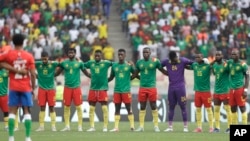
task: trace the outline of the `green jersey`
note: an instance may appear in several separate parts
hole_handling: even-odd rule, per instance
[[[58,62],[52,61],[50,61],[46,64],[45,64],[41,61],[36,61],[35,64],[37,72],[38,85],[43,89],[49,90],[50,89],[54,89],[55,87],[54,82],[55,70],[58,65]]]
[[[209,64],[205,64],[205,63],[200,64],[196,62],[191,65],[191,69],[193,69],[194,73],[194,90],[197,91],[202,92],[206,92],[210,91],[210,66]]]
[[[85,69],[84,64],[82,61],[72,60],[66,59],[68,60],[66,60],[59,64],[59,65],[64,71],[64,78],[65,84],[63,84],[67,87],[72,88],[76,88],[80,86],[80,70],[84,70]]]
[[[235,89],[240,88],[244,86],[244,75],[248,73],[248,67],[246,63],[240,60],[237,62],[232,61],[234,60],[229,60],[228,62],[230,73],[230,88]]]
[[[8,71],[7,71],[4,69],[0,69],[0,96],[4,96],[7,95],[8,89],[8,78],[9,74],[8,76]]]
[[[112,66],[112,62],[107,60],[102,60],[99,62],[94,61],[96,60],[91,60],[85,63],[85,67],[90,69],[91,77],[91,82],[90,89],[93,90],[108,90],[108,68]]]
[[[217,94],[227,94],[229,91],[229,85],[230,87],[229,78],[229,70],[227,62],[223,62],[220,64],[216,62],[213,65],[213,72],[215,76],[215,82],[214,93]]]
[[[134,67],[130,64],[127,62],[126,62],[121,64],[119,63],[114,63],[111,70],[111,76],[115,76],[115,81],[114,92],[117,93],[126,93],[130,92],[131,85],[130,84],[131,79],[130,81],[131,72],[132,74],[134,71]]]
[[[147,88],[151,88],[156,87],[156,69],[161,69],[162,67],[161,63],[160,62],[157,58],[150,58],[150,59],[146,61],[147,60],[142,59],[137,61],[136,66],[136,70],[140,72],[140,87]]]

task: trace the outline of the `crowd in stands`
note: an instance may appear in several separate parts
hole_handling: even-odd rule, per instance
[[[208,57],[212,61],[214,58],[215,50],[221,50],[226,59],[230,58],[230,51],[234,48],[240,49],[240,59],[246,59],[250,66],[250,0],[153,0],[117,0],[121,4],[118,8],[121,16],[122,26],[122,30],[127,36],[131,42],[133,49],[133,58],[134,62],[142,57],[142,51],[144,47],[149,46],[152,51],[152,57],[157,57],[161,60],[168,57],[168,53],[171,49],[177,51],[179,55],[194,59],[194,54],[198,51],[203,53],[204,57]],[[66,56],[67,49],[72,47],[76,48],[78,57],[85,61],[93,58],[93,52],[98,49],[103,50],[104,58],[110,60],[114,60],[114,49],[108,40],[108,23],[111,0],[0,0],[0,46],[1,52],[12,48],[11,36],[16,33],[21,33],[25,34],[27,38],[24,45],[25,49],[32,53],[38,61],[41,57],[41,53],[43,50],[47,51],[52,59],[60,59]]]
[[[108,26],[106,21],[109,17],[110,0],[34,0],[0,0],[0,48],[2,52],[13,47],[11,40],[12,35],[16,33],[22,33],[27,37],[24,44],[24,49],[33,54],[35,59],[40,60],[42,51],[47,51],[52,59],[63,59],[66,55],[68,48],[77,48],[76,56],[84,61],[87,61],[93,58],[93,52],[98,49],[102,50],[104,54],[104,59],[113,60],[113,54],[114,50],[108,40]]]
[[[180,56],[184,56],[194,60],[194,55],[197,51],[201,53],[210,60],[214,59],[215,50],[221,50],[227,60],[230,58],[230,51],[235,48],[240,49],[240,59],[247,59],[248,64],[250,64],[250,0],[122,0],[120,7],[120,12],[122,23],[122,30],[130,39],[134,54],[134,62],[138,59],[142,58],[142,51],[144,47],[149,46],[152,51],[152,56],[161,59],[167,58],[168,53],[170,50],[174,50],[178,52]]]

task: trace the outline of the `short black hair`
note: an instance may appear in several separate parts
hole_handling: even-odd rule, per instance
[[[102,53],[102,51],[98,49],[98,50],[95,51],[95,53]]]
[[[44,51],[41,53],[41,57],[48,57],[48,55],[49,57],[48,52]]]
[[[122,52],[126,53],[126,50],[124,49],[119,49],[118,52]]]
[[[70,48],[69,47],[68,52],[70,51],[74,51],[72,52],[76,53],[76,49],[74,48]]]
[[[12,40],[14,45],[17,46],[22,46],[23,44],[23,42],[25,38],[23,34],[15,34],[14,36],[13,34]]]
[[[172,60],[177,57],[177,53],[175,51],[171,51],[170,50],[169,55],[170,60]]]

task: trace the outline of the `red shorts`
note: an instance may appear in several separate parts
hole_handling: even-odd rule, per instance
[[[230,97],[229,94],[225,93],[227,94],[215,94],[213,95],[213,99],[217,99],[221,101],[228,100],[229,100]]]
[[[91,102],[97,102],[108,101],[107,90],[89,90],[88,101]]]
[[[246,99],[242,99],[244,98],[242,97],[244,93],[244,89],[243,87],[241,88],[235,89],[231,89],[230,92],[230,97],[229,102],[230,106],[245,106]]]
[[[6,96],[0,96],[0,108],[2,111],[2,112],[6,113],[4,112],[8,112],[8,95],[4,95]]]
[[[48,102],[48,105],[51,106],[55,106],[56,99],[55,98],[55,90],[53,89],[47,90],[39,87],[38,92],[38,105],[41,106],[46,106],[46,102]]]
[[[157,93],[157,89],[155,88],[141,88],[140,86],[139,90],[138,99],[139,102],[146,102],[147,100],[148,98],[148,100],[153,102],[157,100],[158,96]]]
[[[114,103],[122,103],[122,102],[126,104],[129,103],[131,103],[132,100],[131,93],[114,93],[113,100]]]
[[[77,107],[78,106],[82,104],[82,94],[81,89],[80,87],[74,88],[64,87],[63,97],[64,105],[69,106],[71,105],[72,99],[74,103]]]
[[[195,94],[195,100],[194,98],[195,106],[198,107],[202,107],[203,104],[205,108],[210,108],[211,106],[212,97],[210,92],[200,92],[196,91]]]

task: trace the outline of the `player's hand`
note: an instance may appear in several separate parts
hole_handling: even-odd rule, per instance
[[[210,64],[208,59],[206,58],[204,58],[202,59],[205,64]]]
[[[17,71],[17,73],[23,75],[27,75],[28,74],[28,70],[24,69],[21,69]]]
[[[244,91],[243,95],[242,96],[243,99],[246,99],[247,97],[247,91]]]

